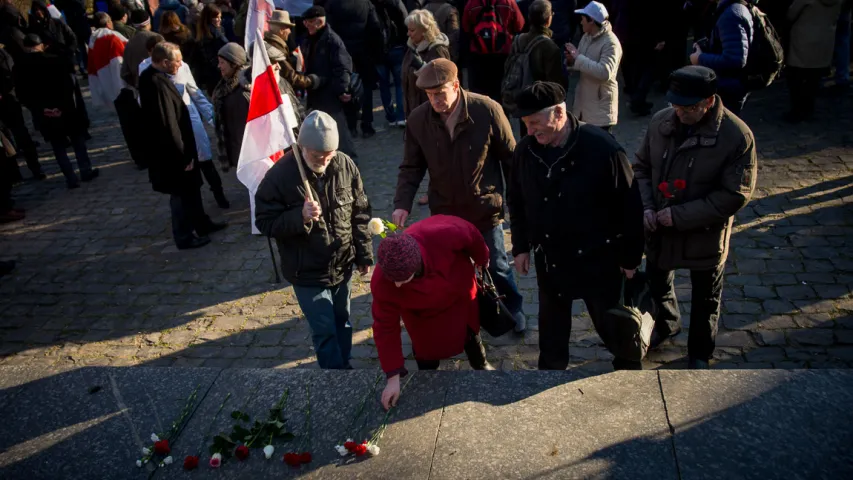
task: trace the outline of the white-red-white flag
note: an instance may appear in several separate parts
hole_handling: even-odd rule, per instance
[[[254,196],[266,173],[283,154],[283,150],[296,142],[294,130],[298,125],[291,100],[282,96],[279,90],[277,74],[273,70],[265,48],[260,30],[255,30],[257,47],[253,49],[252,64],[252,74],[253,78],[247,123],[244,132],[237,170],[237,179],[249,189],[250,199],[252,233],[260,234],[255,225],[255,207]]]
[[[249,4],[247,11],[244,44],[248,52],[253,42],[255,41],[254,37],[256,30],[260,30],[262,34],[267,31],[269,21],[275,8],[275,6],[272,0],[248,0]]]

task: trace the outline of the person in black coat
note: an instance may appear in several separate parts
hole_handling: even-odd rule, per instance
[[[52,3],[60,10],[64,13],[68,25],[75,34],[78,48],[76,52],[77,56],[77,63],[81,73],[86,74],[87,62],[88,59],[87,48],[91,33],[91,29],[84,0],[54,0]]]
[[[12,57],[4,48],[0,48],[0,120],[14,138],[16,147],[23,152],[28,167],[32,173],[34,178],[41,180],[47,177],[41,170],[35,144],[25,123],[22,109],[15,90],[13,73],[14,61]],[[18,168],[16,159],[12,158],[10,162],[14,163],[9,171],[13,181],[21,181],[22,177]]]
[[[363,93],[360,99],[361,103],[352,103],[346,108],[348,125],[351,132],[355,132],[359,109],[361,109],[361,127],[364,138],[368,138],[374,135],[372,105],[374,87],[377,81],[376,62],[382,59],[383,44],[382,29],[376,10],[370,0],[329,0],[324,3],[328,23],[340,37],[352,59],[354,70],[361,78],[363,85]]]
[[[72,70],[78,48],[76,36],[69,26],[62,21],[51,18],[46,4],[41,0],[36,0],[32,2],[30,19],[29,24],[29,33],[37,34],[45,45],[46,53],[55,55],[68,57],[69,62]]]
[[[170,195],[173,236],[178,249],[198,248],[211,242],[207,234],[223,229],[227,225],[212,222],[204,211],[200,190],[202,184],[195,142],[189,111],[169,76],[176,74],[182,63],[181,51],[177,45],[163,42],[157,45],[152,52],[152,66],[142,73],[139,80],[139,92],[143,119],[150,141],[147,146],[149,162],[149,178],[154,191]]]
[[[315,5],[302,14],[303,22],[309,33],[308,37],[302,42],[301,47],[305,61],[305,74],[319,77],[319,87],[308,91],[307,106],[308,110],[321,110],[334,118],[339,128],[340,145],[338,149],[357,161],[357,155],[349,130],[342,127],[347,124],[344,112],[344,104],[353,100],[350,90],[350,81],[353,70],[353,62],[341,38],[326,23],[326,14],[323,8]]]
[[[573,299],[583,299],[597,332],[606,345],[613,345],[614,335],[604,320],[605,312],[619,303],[623,277],[632,278],[642,259],[644,244],[643,207],[637,182],[633,182],[633,171],[624,149],[604,130],[578,121],[565,107],[565,90],[554,82],[535,82],[517,95],[518,115],[527,126],[528,135],[519,142],[514,151],[508,202],[512,227],[513,254],[517,271],[526,276],[530,266],[530,253],[534,252],[539,295],[539,368],[562,370],[568,366]],[[612,362],[616,369],[639,369],[640,363],[617,358]]]
[[[92,168],[85,142],[85,137],[89,125],[88,118],[78,102],[75,89],[75,80],[70,72],[70,59],[65,56],[58,56],[45,53],[45,46],[37,35],[28,34],[24,41],[25,55],[16,63],[13,71],[17,93],[22,103],[31,111],[35,123],[47,141],[51,144],[58,163],[66,179],[68,188],[79,188],[79,181],[66,151],[68,140],[74,149],[81,179],[87,183],[98,176],[99,170]]]
[[[623,47],[622,71],[625,82],[625,91],[631,95],[630,109],[635,115],[646,116],[650,114],[654,105],[646,100],[657,73],[657,67],[663,60],[663,51],[666,45],[666,32],[679,27],[670,23],[660,21],[664,18],[662,9],[650,8],[648,3],[640,0],[612,0],[611,21],[614,31]],[[658,29],[652,26],[659,24]]]
[[[24,52],[23,42],[27,27],[27,21],[18,9],[7,0],[0,0],[0,41],[16,61]]]

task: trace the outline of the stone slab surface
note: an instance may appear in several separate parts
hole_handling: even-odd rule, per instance
[[[656,372],[620,372],[582,379],[571,373],[555,372],[513,372],[512,374],[459,376],[449,390],[430,479],[552,478],[625,478],[674,479],[678,478]]]
[[[853,479],[853,374],[845,371],[766,371],[682,372],[660,371],[660,378],[670,420],[675,429],[674,441],[682,479],[686,480],[727,478],[750,479],[784,478],[789,479]]]

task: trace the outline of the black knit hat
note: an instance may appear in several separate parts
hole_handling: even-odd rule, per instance
[[[694,105],[705,99],[709,98],[715,95],[717,91],[717,77],[714,71],[706,67],[690,65],[679,69],[670,75],[670,79],[669,89],[666,96],[668,101],[673,105],[684,106],[689,106]]]
[[[561,85],[551,82],[537,81],[523,89],[515,96],[516,106],[514,116],[520,118],[534,114],[546,108],[563,103],[566,99],[565,91]]]
[[[325,17],[326,15],[325,9],[321,6],[315,5],[308,9],[302,14],[301,18],[304,20],[312,19],[320,17]]]

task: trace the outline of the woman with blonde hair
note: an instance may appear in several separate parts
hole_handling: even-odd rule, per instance
[[[427,63],[438,58],[450,59],[449,40],[445,34],[441,33],[433,16],[428,10],[413,10],[404,21],[408,29],[408,47],[402,61],[402,80],[404,107],[406,119],[416,107],[428,101],[426,93],[416,86],[417,76],[418,71]],[[420,205],[428,204],[428,195],[424,195],[417,200]]]
[[[228,43],[223,31],[221,10],[213,4],[206,4],[197,23],[195,36],[196,48],[194,53],[193,72],[199,84],[207,94],[211,95],[221,77],[218,67],[218,51]]]

